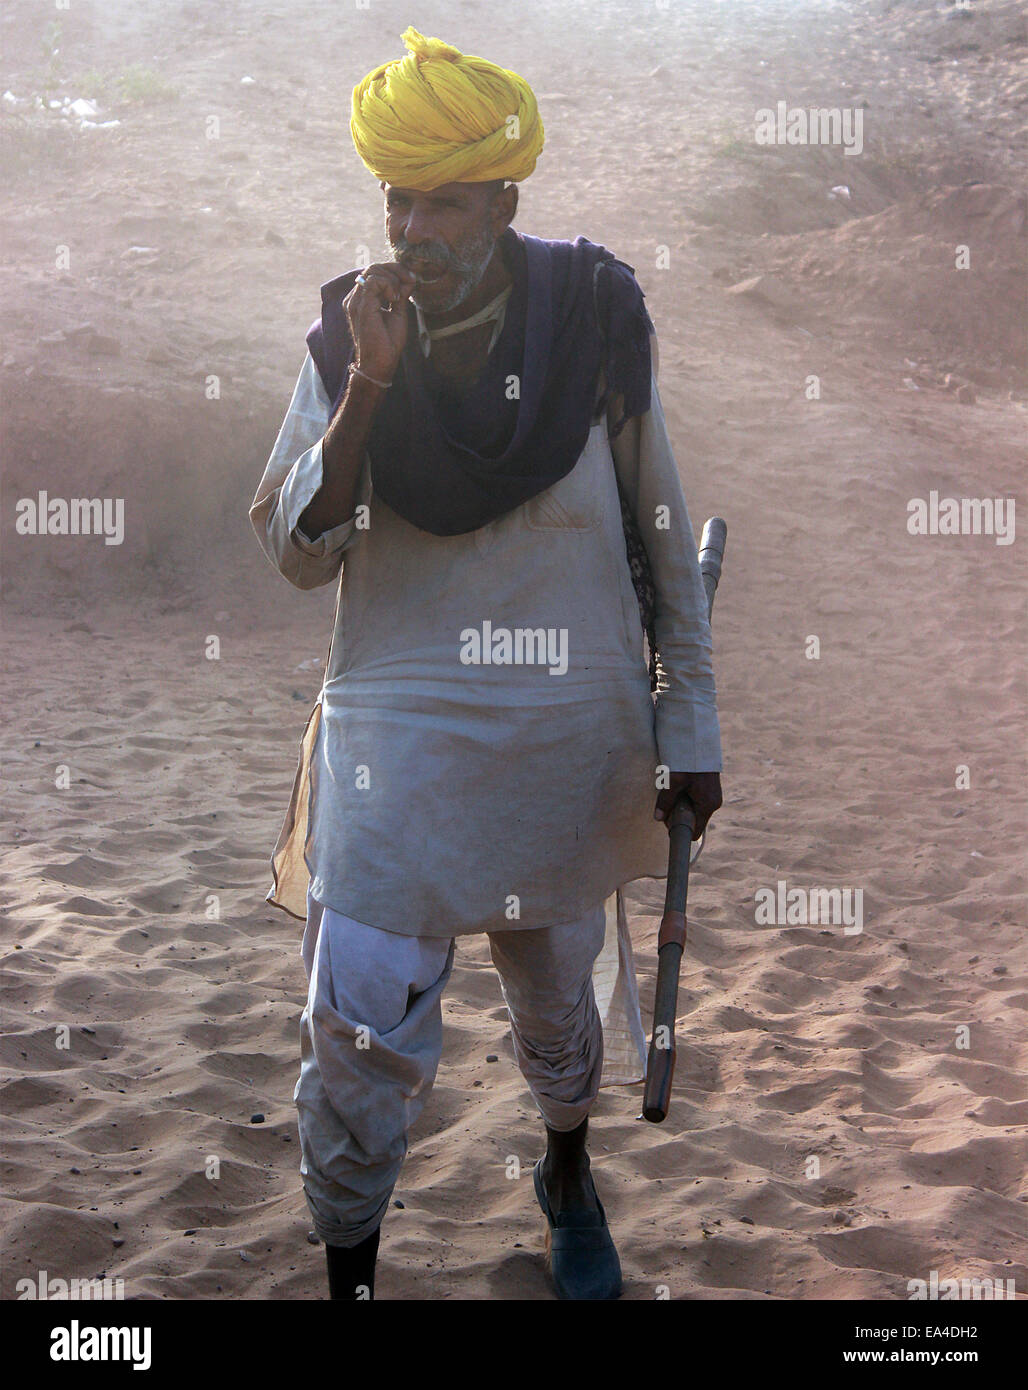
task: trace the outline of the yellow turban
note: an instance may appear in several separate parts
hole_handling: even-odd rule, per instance
[[[408,28],[401,38],[409,51],[404,57],[375,68],[353,90],[350,128],[356,150],[366,167],[381,181],[423,192],[451,182],[521,181],[531,175],[545,138],[532,88],[517,74]]]

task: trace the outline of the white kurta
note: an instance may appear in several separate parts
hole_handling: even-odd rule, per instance
[[[551,926],[573,921],[634,878],[666,875],[668,836],[653,814],[658,771],[720,771],[721,755],[706,605],[693,534],[654,379],[651,411],[627,425],[611,451],[605,421],[594,426],[579,462],[562,481],[472,534],[438,538],[407,523],[373,495],[366,459],[357,514],[312,543],[296,524],[322,482],[322,442],[332,407],[309,354],[250,512],[261,546],[285,578],[304,590],[340,580],[331,652],[321,696],[306,729],[293,797],[274,858],[276,883],[268,899],[303,917],[308,883],[315,900],[361,922],[404,935],[439,936]],[[644,657],[643,632],[626,556],[614,463],[647,545],[656,591],[656,637],[667,682],[653,705]],[[612,936],[611,991],[618,993],[617,932]]]

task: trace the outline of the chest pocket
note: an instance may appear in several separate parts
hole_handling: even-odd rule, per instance
[[[593,531],[600,525],[604,513],[605,491],[599,469],[604,466],[604,423],[599,421],[591,430],[585,450],[570,472],[555,484],[529,500],[525,505],[526,524],[533,530],[556,530]],[[608,450],[607,468],[612,468]]]

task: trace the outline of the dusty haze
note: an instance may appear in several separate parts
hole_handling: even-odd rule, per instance
[[[3,1284],[8,1299],[22,1276],[122,1276],[129,1298],[323,1298],[323,1253],[309,1245],[292,1103],[304,987],[298,925],[265,905],[269,866],[331,625],[333,591],[294,592],[260,554],[246,515],[299,370],[321,283],[382,248],[380,196],[348,140],[349,89],[370,67],[398,55],[407,24],[522,72],[539,95],[548,145],[522,195],[518,228],[545,237],[589,236],[635,266],[661,339],[661,391],[694,525],[716,511],[729,520],[728,555],[714,622],[727,797],[692,883],[673,1112],[659,1130],[638,1120],[639,1089],[602,1092],[592,1123],[594,1165],[625,1270],[627,1298],[907,1298],[909,1280],[954,1276],[1025,1280],[1024,539],[909,534],[908,503],[928,496],[1023,500],[1026,381],[1024,157],[1028,86],[1023,8],[984,0],[967,12],[907,0],[836,3],[518,4],[151,4],[75,2],[67,12],[9,0],[2,14],[2,517],[6,679]],[[528,1171],[543,1134],[514,1059],[485,939],[463,940],[444,1009],[444,1060],[383,1231],[380,1298],[546,1299],[541,1220],[528,1182],[505,1176],[510,1154]],[[755,894],[778,884],[862,889],[864,931],[756,924]],[[18,503],[39,494],[123,500],[125,539],[17,534]],[[755,112],[781,103],[861,112],[862,148],[756,144]],[[644,1010],[651,1004],[662,884],[645,882],[631,895]]]

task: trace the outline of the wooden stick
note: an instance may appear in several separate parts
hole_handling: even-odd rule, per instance
[[[669,818],[669,859],[664,911],[658,935],[658,968],[654,1008],[654,1020],[647,1063],[643,1107],[643,1118],[654,1123],[663,1122],[668,1111],[677,1053],[675,1034],[680,967],[687,933],[687,901],[690,865],[695,816],[690,802],[683,795],[676,803]],[[699,562],[710,614],[721,571],[728,526],[721,517],[712,517],[704,524],[699,555]]]

